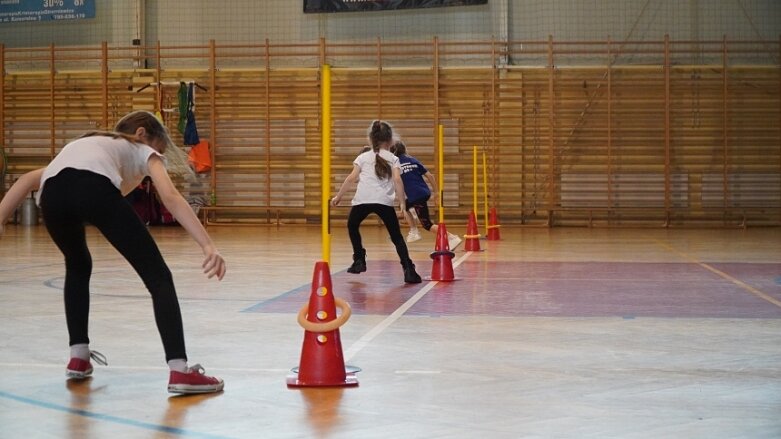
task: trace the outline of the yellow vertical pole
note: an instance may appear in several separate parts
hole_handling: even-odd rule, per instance
[[[330,66],[327,64],[322,64],[321,92],[321,111],[322,115],[321,126],[322,151],[321,194],[322,217],[321,221],[322,237],[322,260],[329,264],[330,261],[330,184],[331,177],[330,173],[331,159],[330,155],[331,133],[331,97],[330,93],[331,89],[331,83]]]
[[[49,159],[53,159],[56,155],[55,151],[56,145],[56,120],[55,89],[56,74],[55,55],[55,48],[54,43],[50,43],[50,51],[49,55],[50,69],[49,75],[50,85],[50,94],[49,98],[50,104],[49,125],[50,131],[50,155]]]
[[[443,168],[444,158],[444,128],[442,124],[438,124],[438,168],[437,172],[439,191],[439,223],[444,223],[444,172]]]
[[[489,211],[488,202],[488,181],[487,172],[486,155],[484,151],[482,153],[482,160],[483,182],[484,208],[484,215],[485,235],[487,238],[489,230],[488,227],[489,226],[488,209]]]
[[[478,167],[477,160],[477,147],[475,144],[473,147],[473,210],[476,216],[478,211],[477,198],[477,194],[478,190],[477,185],[477,172]]]
[[[101,109],[102,111],[101,128],[107,130],[109,125],[108,104],[109,95],[108,86],[109,65],[108,58],[108,45],[106,41],[101,42]]]

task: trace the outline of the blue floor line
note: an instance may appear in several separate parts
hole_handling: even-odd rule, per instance
[[[159,432],[163,432],[183,436],[190,437],[214,439],[226,439],[226,437],[192,431],[174,427],[149,423],[103,414],[91,412],[86,410],[76,409],[47,402],[33,399],[17,395],[2,391],[0,391],[0,397],[31,405],[39,407],[63,412],[98,420],[140,428]]]
[[[259,309],[269,304],[276,302],[285,298],[300,291],[304,287],[311,284],[311,282],[308,282],[271,298],[257,303],[240,311],[241,312],[254,312]],[[331,274],[332,277],[347,270],[343,270]]]

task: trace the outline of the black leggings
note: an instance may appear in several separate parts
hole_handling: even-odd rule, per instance
[[[414,210],[418,219],[425,230],[430,230],[433,224],[430,218],[430,214],[428,209],[427,202],[430,198],[430,195],[423,198],[413,201],[407,200],[406,203],[407,210]]]
[[[54,177],[48,179],[41,194],[41,208],[46,227],[53,240],[65,257],[66,270],[64,288],[64,298],[66,318],[71,345],[89,342],[88,333],[88,317],[90,302],[89,284],[92,271],[92,261],[85,237],[85,222],[94,225],[132,266],[141,278],[151,295],[155,319],[163,344],[167,361],[173,359],[186,359],[186,354],[181,313],[171,273],[151,235],[131,206],[107,177],[92,172],[66,168]]]
[[[360,204],[352,206],[348,219],[348,231],[352,246],[354,255],[359,255],[363,253],[362,240],[359,230],[360,225],[367,216],[372,213],[377,214],[385,225],[387,230],[394,245],[401,262],[405,266],[412,263],[410,259],[407,247],[401,232],[400,226],[393,207],[381,204]]]

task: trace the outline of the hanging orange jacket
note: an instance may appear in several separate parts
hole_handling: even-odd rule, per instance
[[[209,144],[206,140],[201,140],[194,146],[190,150],[188,154],[189,161],[197,173],[201,173],[208,172],[212,166],[212,162]]]

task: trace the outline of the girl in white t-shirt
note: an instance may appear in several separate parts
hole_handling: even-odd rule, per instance
[[[88,327],[89,299],[89,282],[92,270],[92,262],[85,236],[85,223],[94,225],[134,268],[151,294],[155,319],[170,369],[168,391],[174,393],[198,393],[220,391],[223,387],[223,380],[205,375],[200,364],[188,368],[180,309],[171,273],[150,233],[124,196],[139,184],[145,176],[150,176],[164,205],[201,247],[205,258],[202,265],[206,276],[222,279],[226,270],[225,262],[191,208],[174,186],[167,172],[163,154],[167,148],[175,148],[164,125],[151,112],[137,111],[124,116],[116,125],[113,132],[91,132],[67,144],[48,166],[25,174],[11,187],[0,203],[0,235],[7,219],[30,191],[39,189],[38,200],[47,230],[65,258],[64,302],[71,357],[65,373],[71,379],[85,379],[94,372],[90,359],[105,365],[105,357],[89,348]]]
[[[369,129],[370,150],[361,153],[353,162],[353,170],[345,179],[336,195],[330,202],[334,206],[338,205],[347,187],[356,182],[357,186],[347,224],[349,235],[353,249],[353,263],[347,272],[357,274],[366,271],[366,252],[362,245],[362,240],[359,230],[360,224],[371,213],[377,214],[385,225],[399,257],[404,273],[404,282],[409,283],[421,283],[421,278],[415,270],[415,266],[410,258],[394,208],[394,200],[398,198],[401,213],[405,210],[405,199],[398,158],[388,151],[393,139],[392,127],[386,122],[374,120]]]

